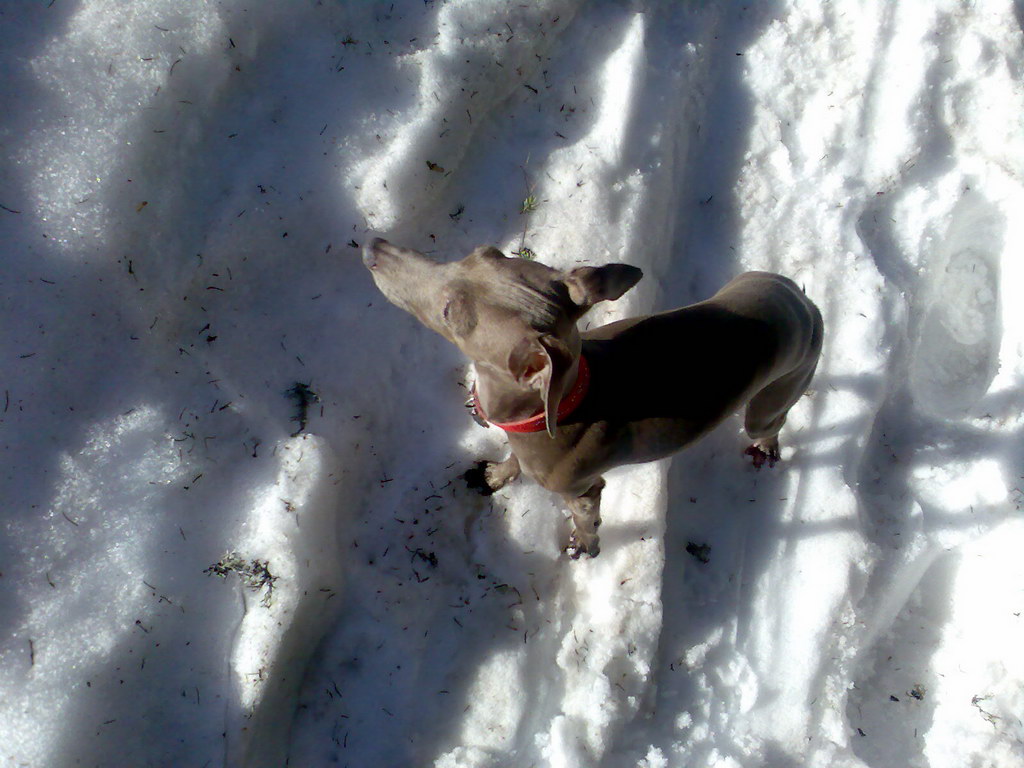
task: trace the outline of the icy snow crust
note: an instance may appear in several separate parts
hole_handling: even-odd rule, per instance
[[[1019,9],[1006,2],[627,2],[301,2],[6,2],[0,10],[0,241],[2,245],[2,525],[0,548],[0,763],[6,766],[611,766],[1012,768],[1024,764],[1024,491],[1024,320],[1023,61]],[[669,462],[619,470],[608,477],[600,558],[573,564],[558,552],[568,529],[553,496],[522,482],[485,501],[456,480],[476,457],[500,457],[501,436],[473,425],[460,407],[468,368],[455,350],[379,297],[354,250],[369,229],[447,259],[486,242],[562,267],[619,260],[644,268],[644,281],[590,323],[701,300],[742,269],[776,269],[796,279],[824,311],[828,338],[812,393],[791,412],[781,467],[758,473],[744,463],[738,419]],[[230,553],[273,580],[204,572]],[[300,381],[319,394],[302,433],[290,389]]]

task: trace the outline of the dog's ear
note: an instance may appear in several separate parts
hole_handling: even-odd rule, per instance
[[[482,259],[480,258],[501,259],[506,259],[507,257],[498,249],[492,246],[482,245],[476,247],[469,255],[467,258]]]
[[[584,311],[603,300],[615,300],[619,298],[642,278],[643,272],[638,268],[627,264],[616,263],[597,267],[578,267],[565,274],[564,282],[568,289],[571,300]]]
[[[521,385],[537,391],[541,394],[544,409],[546,429],[550,437],[554,437],[556,428],[559,404],[564,393],[566,376],[573,364],[573,354],[566,344],[555,336],[545,335],[523,337],[510,354],[508,366],[511,374]]]

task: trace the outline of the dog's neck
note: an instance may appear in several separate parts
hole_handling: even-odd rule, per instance
[[[496,426],[511,432],[526,432],[543,431],[545,427],[544,404],[540,394],[532,390],[525,392],[511,381],[506,382],[501,377],[489,376],[484,371],[478,371],[479,380],[473,392],[474,407],[477,416]],[[573,381],[572,385],[566,388],[561,398],[558,409],[559,420],[567,416],[580,405],[589,387],[590,379],[589,366],[584,358],[580,357],[573,364],[566,376],[566,381]]]

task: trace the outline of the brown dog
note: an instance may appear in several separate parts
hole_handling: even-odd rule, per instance
[[[566,551],[574,558],[599,553],[600,498],[606,471],[619,465],[651,461],[670,455],[706,433],[745,404],[745,428],[753,443],[747,450],[756,466],[779,459],[778,434],[789,410],[808,387],[820,354],[824,324],[817,308],[790,279],[763,271],[740,274],[707,301],[663,313],[618,321],[581,333],[575,323],[598,301],[618,299],[643,277],[639,268],[619,263],[562,272],[527,259],[509,258],[493,247],[479,247],[461,261],[439,264],[416,252],[375,237],[363,246],[363,260],[385,297],[455,344],[474,362],[477,377],[476,402],[478,414],[507,431],[512,455],[501,463],[484,462],[478,481],[484,492],[493,492],[524,473],[546,488],[563,496],[575,524]]]

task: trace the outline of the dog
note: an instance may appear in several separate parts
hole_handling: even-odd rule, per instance
[[[652,461],[675,453],[745,406],[745,430],[753,442],[746,450],[757,468],[780,459],[778,435],[790,409],[808,388],[820,355],[823,333],[821,312],[795,283],[783,276],[763,271],[739,274],[708,300],[674,310],[614,322],[580,333],[576,323],[597,302],[617,300],[643,277],[640,268],[621,263],[578,267],[564,272],[525,258],[507,257],[495,248],[481,245],[460,261],[442,263],[375,237],[363,244],[362,259],[384,297],[457,346],[474,364],[477,379],[473,397],[478,417],[506,431],[512,454],[502,462],[483,462],[465,476],[484,493],[492,493],[524,474],[564,499],[574,526],[564,551],[574,559],[599,554],[600,501],[605,472],[617,466]]]

